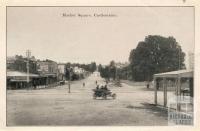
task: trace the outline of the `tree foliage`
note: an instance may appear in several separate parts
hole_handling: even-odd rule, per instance
[[[161,36],[156,36],[158,35],[153,36],[149,35],[151,36],[146,37],[144,41],[139,42],[136,48],[131,51],[129,56],[130,66],[132,73],[132,78],[137,81],[150,80],[152,79],[153,74],[158,73],[172,71],[181,69],[185,68],[184,61],[185,54],[182,50],[180,45],[176,42],[175,38],[171,37],[166,38]]]
[[[84,69],[86,71],[90,72],[94,72],[95,71],[97,67],[95,62],[91,62],[90,64],[86,64],[72,63],[68,63],[70,62],[66,63],[65,74],[66,79],[69,80],[70,76],[69,76],[71,72],[71,79],[74,80],[79,79],[79,76],[72,71],[73,66],[74,67],[78,67]],[[81,73],[80,76],[82,75]]]
[[[116,67],[115,62],[113,59],[108,66],[107,64],[104,68],[101,64],[98,66],[98,70],[100,73],[101,77],[108,79],[112,78],[114,81],[116,77]]]
[[[101,77],[106,78],[104,79],[109,79],[110,78],[109,67],[109,66],[102,67],[101,64],[99,67],[98,65],[98,70],[100,73]]]
[[[116,77],[116,68],[115,61],[113,59],[110,63],[109,68],[109,72],[110,76],[114,81]]]

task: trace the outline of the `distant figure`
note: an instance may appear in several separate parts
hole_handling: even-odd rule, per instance
[[[149,87],[149,81],[147,84],[147,90]]]
[[[38,88],[37,87],[36,82],[34,80],[33,85],[34,89]]]
[[[99,90],[99,85],[97,85],[96,90]]]
[[[157,80],[156,85],[157,90],[159,90],[159,82]]]
[[[83,82],[83,87],[85,87],[85,82]]]
[[[96,82],[96,86],[98,84],[97,80]]]
[[[23,85],[21,81],[20,84],[20,88],[23,88]]]
[[[103,90],[104,90],[104,86],[102,85],[100,89]]]
[[[108,90],[107,85],[105,85],[104,88],[106,90]]]

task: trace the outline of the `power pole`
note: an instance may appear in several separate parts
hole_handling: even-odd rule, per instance
[[[29,50],[26,51],[27,63],[27,88],[29,88],[29,84],[30,80],[29,75],[29,60],[31,55],[31,51]]]
[[[71,76],[72,68],[70,68],[69,71],[69,75],[68,88],[68,93],[71,93]]]
[[[69,73],[69,77],[68,86],[68,93],[70,93],[70,90],[71,86],[70,88],[71,77],[71,73]]]

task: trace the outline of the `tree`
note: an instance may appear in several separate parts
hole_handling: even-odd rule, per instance
[[[93,72],[95,71],[97,67],[96,68],[96,63],[95,62],[91,62],[90,66],[88,67],[90,67],[90,71]]]
[[[128,66],[125,66],[121,68],[118,69],[118,77],[121,79],[128,80],[130,77],[131,73],[132,73],[130,69],[130,65],[126,65]]]
[[[103,68],[101,64],[99,64],[98,67],[98,71],[101,72],[102,68]]]
[[[116,70],[115,61],[113,59],[110,63],[109,68],[109,72],[111,79],[112,77],[114,81],[116,77]]]
[[[69,80],[70,78],[70,69],[71,68],[67,67],[65,69],[65,76],[66,80]]]
[[[105,79],[109,79],[110,78],[110,74],[109,74],[109,66],[105,66],[105,67],[103,67],[101,66],[101,69],[99,68],[99,72],[100,72],[101,77],[105,78]],[[99,66],[100,67],[100,66]]]
[[[150,80],[152,79],[153,75],[153,74],[158,73],[172,71],[181,69],[185,68],[184,60],[185,54],[182,50],[180,45],[177,43],[175,38],[171,37],[165,38],[167,37],[157,36],[158,35],[151,36],[151,35],[146,37],[144,41],[139,42],[136,48],[131,51],[129,56],[130,66],[132,73],[132,78],[137,81]]]

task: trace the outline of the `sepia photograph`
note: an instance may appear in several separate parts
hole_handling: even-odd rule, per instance
[[[195,16],[195,10],[193,6],[6,6],[6,126],[12,127],[15,126],[193,126],[195,117],[194,113],[195,101],[194,90]]]

